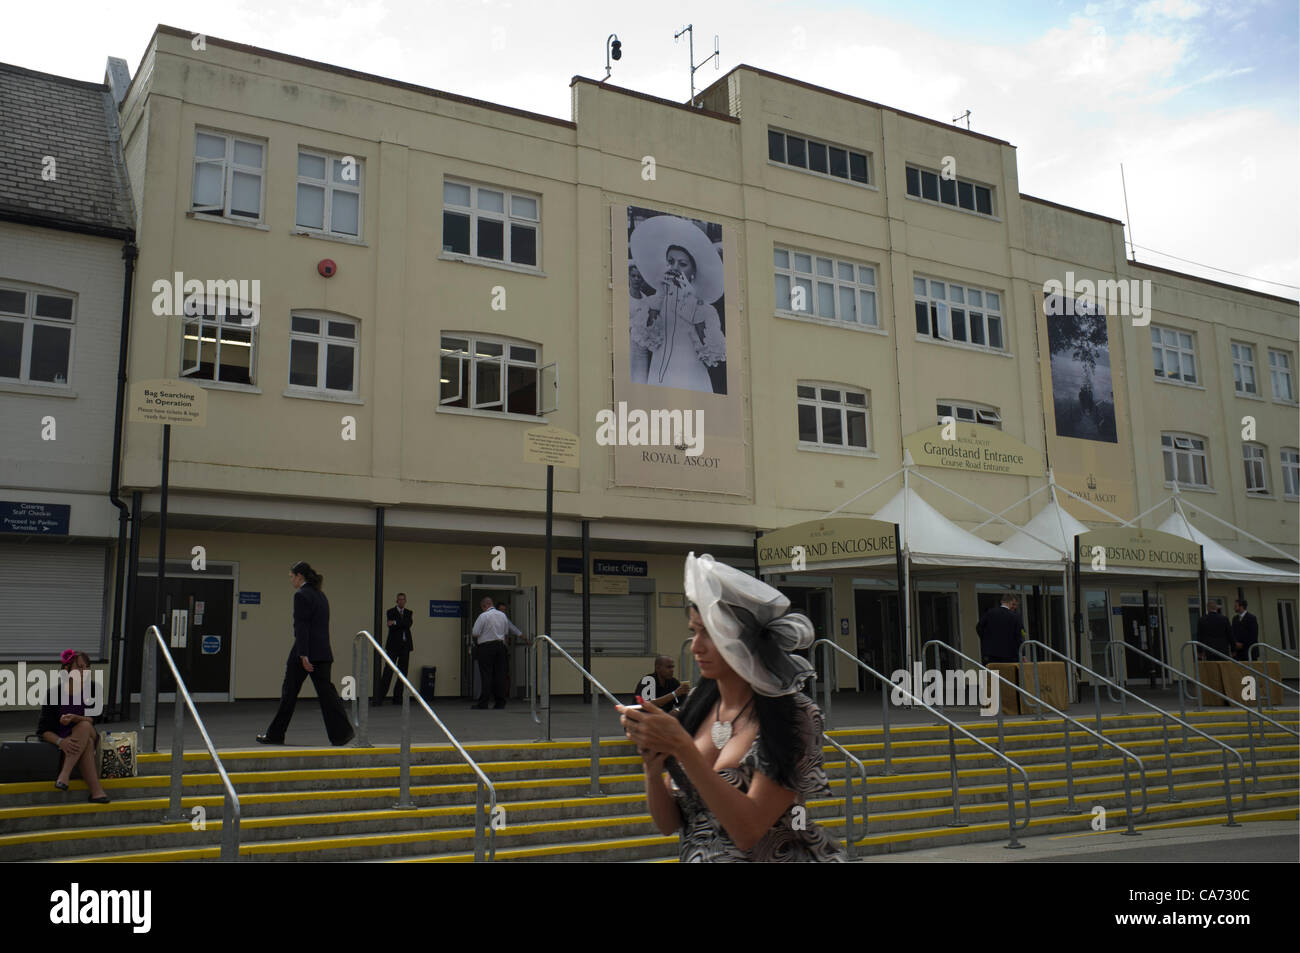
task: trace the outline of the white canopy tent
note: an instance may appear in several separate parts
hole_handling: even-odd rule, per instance
[[[1207,577],[1227,581],[1265,583],[1300,584],[1300,574],[1270,567],[1236,554],[1190,524],[1185,514],[1178,508],[1158,527],[1159,531],[1166,532],[1199,543],[1203,548]]]

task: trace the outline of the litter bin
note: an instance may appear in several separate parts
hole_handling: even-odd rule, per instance
[[[426,666],[421,668],[420,688],[419,689],[421,697],[427,702],[432,703],[434,699],[435,693],[436,674],[437,670],[436,666]]]

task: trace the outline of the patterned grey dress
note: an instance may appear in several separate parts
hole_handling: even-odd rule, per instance
[[[680,832],[680,862],[843,862],[845,858],[841,845],[811,821],[801,819],[802,830],[795,830],[795,813],[791,810],[785,811],[769,832],[750,850],[740,850],[710,811],[677,762],[671,759],[666,766],[672,781],[672,793],[683,820]],[[821,747],[823,720],[820,709],[800,691],[794,695],[800,747],[804,753],[796,763],[796,805],[803,805],[807,798],[829,794]],[[757,737],[737,767],[719,770],[722,777],[743,792],[748,792],[755,771],[772,777],[775,773],[763,755]]]

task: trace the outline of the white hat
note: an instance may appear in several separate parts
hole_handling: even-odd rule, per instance
[[[669,246],[683,247],[695,262],[696,276],[692,286],[695,294],[702,302],[710,304],[722,297],[725,287],[723,262],[716,248],[704,231],[687,219],[665,214],[644,220],[635,228],[629,239],[629,248],[638,270],[649,285],[657,290],[662,276],[667,266],[666,256]]]
[[[717,562],[707,553],[697,558],[692,551],[687,557],[685,569],[685,593],[699,613],[709,636],[727,663],[760,695],[778,697],[795,693],[814,672],[813,666],[804,658],[788,653],[809,647],[815,638],[812,623],[804,614],[789,612],[790,600],[773,587],[730,566]]]

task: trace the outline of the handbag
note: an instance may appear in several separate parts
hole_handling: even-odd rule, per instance
[[[23,742],[7,741],[0,744],[0,782],[21,782],[48,781],[58,774],[60,766],[60,754],[58,748],[43,741],[28,741]],[[29,734],[28,739],[36,737]]]
[[[124,778],[137,776],[138,768],[136,755],[137,747],[137,733],[133,731],[106,731],[100,733],[101,764],[100,778]]]

